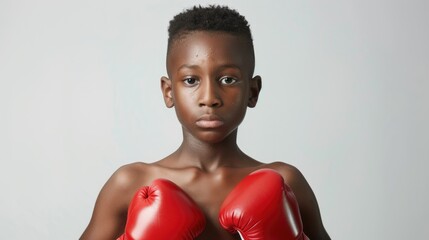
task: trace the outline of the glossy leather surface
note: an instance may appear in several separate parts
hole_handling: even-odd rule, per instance
[[[139,189],[136,193],[129,207],[125,233],[117,240],[169,240],[173,239],[182,240],[191,240],[197,237],[203,230],[205,226],[205,218],[203,214],[196,204],[187,194],[171,181],[163,179],[158,179],[153,182],[151,186],[146,186]]]
[[[304,234],[298,204],[294,195],[290,187],[285,184],[282,176],[274,170],[268,169],[260,169],[250,174],[246,177],[235,187],[224,201],[220,209],[219,220],[222,226],[230,232],[233,233],[238,231],[244,240],[304,240],[308,239]]]

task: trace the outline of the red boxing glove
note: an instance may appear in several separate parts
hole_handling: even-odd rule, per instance
[[[128,216],[125,229],[125,233],[116,240],[169,240],[173,239],[182,240],[191,240],[197,237],[203,230],[205,226],[205,216],[193,200],[187,194],[171,181],[163,179],[158,179],[153,182],[151,186],[146,186],[139,189],[134,196],[128,209]]]
[[[250,174],[241,181],[231,192],[224,201],[220,209],[219,220],[221,225],[228,231],[232,233],[239,232],[243,240],[308,240],[303,231],[303,227],[297,201],[290,187],[286,185],[281,175],[275,171],[270,169],[260,169]]]

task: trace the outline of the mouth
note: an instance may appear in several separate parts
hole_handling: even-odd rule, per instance
[[[201,117],[196,121],[196,125],[199,127],[204,128],[217,128],[223,125],[224,123],[222,119],[215,115],[210,114],[206,114]]]

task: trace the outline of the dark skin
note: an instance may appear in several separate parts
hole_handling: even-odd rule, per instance
[[[260,168],[270,168],[276,170],[283,176],[285,181],[293,190],[299,204],[305,234],[312,240],[325,240],[330,238],[324,228],[315,196],[308,183],[297,168],[282,162],[262,163],[248,156],[240,150],[236,142],[238,126],[243,120],[248,107],[255,107],[261,87],[261,77],[253,75],[254,61],[245,38],[221,32],[196,31],[187,34],[179,40],[174,41],[170,48],[167,58],[168,77],[161,77],[161,87],[166,106],[170,108],[174,107],[178,118],[182,126],[183,142],[175,152],[163,159],[150,164],[140,163],[129,164],[118,169],[107,182],[98,196],[91,220],[80,239],[116,239],[124,232],[128,206],[134,194],[141,186],[150,185],[154,179],[163,178],[171,180],[184,190],[199,206],[206,216],[207,224],[203,232],[197,239],[216,240],[240,239],[239,235],[233,235],[225,231],[218,222],[219,209],[223,201],[235,185],[248,174]],[[202,121],[201,116],[210,116],[208,121]]]

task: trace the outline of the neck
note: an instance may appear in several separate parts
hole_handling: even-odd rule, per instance
[[[223,140],[215,143],[205,142],[199,140],[190,135],[184,134],[182,143],[178,150],[175,153],[179,160],[198,168],[202,169],[204,171],[213,171],[219,168],[228,166],[231,167],[237,165],[239,160],[242,159],[245,155],[239,148],[236,142],[237,130],[234,131]]]

